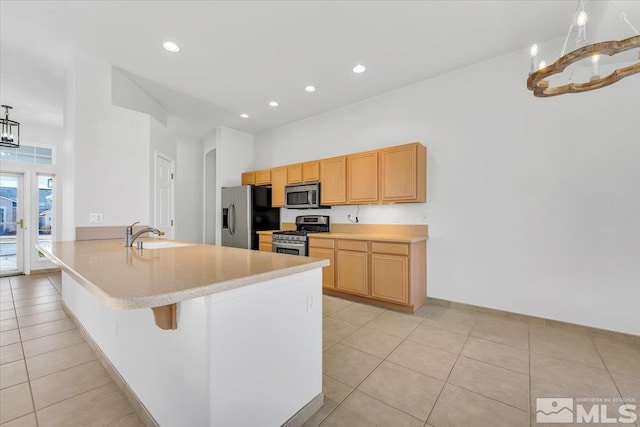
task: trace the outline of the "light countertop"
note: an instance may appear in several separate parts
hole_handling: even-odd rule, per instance
[[[336,239],[365,240],[370,241],[379,241],[403,243],[413,243],[427,240],[427,236],[396,235],[392,234],[362,233],[346,233],[331,232],[327,233],[314,233],[308,236],[311,238]]]
[[[123,239],[53,242],[50,249],[36,246],[38,250],[69,274],[110,308],[125,309],[158,307],[203,296],[226,291],[330,265],[327,260],[226,247],[191,243],[185,246],[156,249],[146,248],[139,250],[134,247],[124,247]],[[156,239],[142,239],[146,242],[159,241]]]
[[[314,233],[308,236],[311,238],[338,239],[360,240],[377,241],[404,243],[413,243],[423,241],[429,238],[426,236],[393,234],[377,233],[363,233],[327,232],[329,233],[322,232],[320,233]],[[265,231],[257,231],[257,234],[262,235],[271,235],[275,232],[280,230],[267,230]]]

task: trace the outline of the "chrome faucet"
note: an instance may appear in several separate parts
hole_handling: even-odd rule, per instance
[[[159,236],[163,236],[165,233],[161,231],[156,228],[148,227],[141,230],[134,234],[133,233],[133,227],[140,222],[136,222],[126,227],[125,236],[125,247],[132,247],[133,243],[141,234],[149,232],[153,233]]]

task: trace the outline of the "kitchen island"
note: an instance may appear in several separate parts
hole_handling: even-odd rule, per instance
[[[321,269],[329,263],[323,260],[208,245],[149,240],[142,249],[127,247],[119,240],[54,242],[50,248],[37,247],[46,256],[61,267],[63,272],[62,299],[65,308],[83,329],[124,381],[123,388],[132,392],[156,423],[162,426],[198,426],[231,425],[236,426],[301,424],[322,405],[322,312]]]

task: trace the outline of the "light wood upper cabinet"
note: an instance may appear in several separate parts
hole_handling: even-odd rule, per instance
[[[255,174],[255,185],[267,185],[271,184],[272,180],[271,175],[271,169],[263,169],[265,170],[256,171]]]
[[[302,168],[303,182],[316,182],[320,181],[320,161],[312,161],[303,163]]]
[[[284,206],[284,194],[280,200],[280,186],[311,182],[321,182],[321,204],[325,206],[352,204],[389,203],[419,203],[426,202],[426,179],[427,149],[421,144],[417,142],[377,150],[283,166],[276,168],[245,172],[242,175],[242,184],[273,185],[274,206]],[[278,174],[274,179],[273,173]]]
[[[243,186],[246,185],[254,185],[255,183],[255,172],[246,172],[242,173],[241,181]]]
[[[378,151],[371,151],[347,156],[347,203],[352,204],[369,203],[378,201]]]
[[[320,160],[321,205],[330,205],[345,204],[347,200],[346,193],[346,155],[338,157]]]
[[[297,184],[303,182],[303,164],[296,164],[287,166],[287,184]]]
[[[287,169],[286,165],[281,167],[271,169],[272,198],[272,207],[284,207],[285,203],[285,187],[287,180]]]
[[[379,151],[380,161],[380,202],[426,202],[426,148],[418,143],[409,144],[383,149]]]

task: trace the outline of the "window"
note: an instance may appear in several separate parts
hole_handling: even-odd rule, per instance
[[[22,145],[17,148],[0,147],[0,160],[6,160],[30,163],[49,165],[53,164],[53,152],[52,148],[40,147],[26,145]]]
[[[38,242],[42,247],[51,247],[52,233],[54,201],[53,184],[54,177],[50,175],[45,175],[37,174],[38,182]]]

